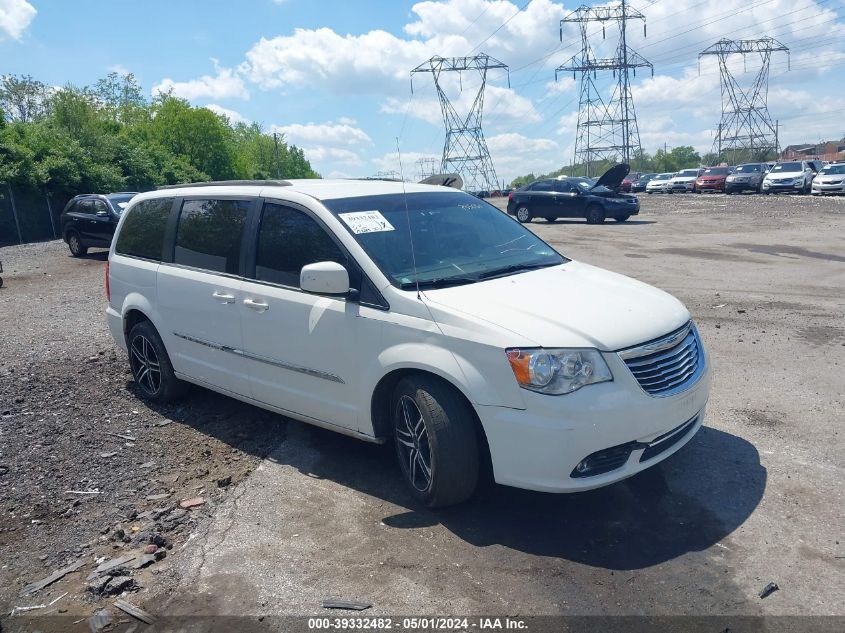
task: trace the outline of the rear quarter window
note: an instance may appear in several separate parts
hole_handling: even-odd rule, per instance
[[[173,204],[173,198],[158,198],[140,202],[128,211],[119,232],[115,246],[115,252],[122,255],[126,255],[161,261],[166,224]]]

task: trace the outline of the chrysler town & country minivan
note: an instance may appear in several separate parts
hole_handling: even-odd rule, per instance
[[[481,473],[491,468],[496,483],[541,491],[570,492],[599,487],[624,479],[663,460],[689,441],[702,424],[710,386],[709,360],[688,310],[671,295],[633,279],[568,259],[516,221],[483,200],[447,187],[374,181],[298,180],[193,184],[136,195],[121,218],[107,263],[107,320],[114,339],[126,350],[135,381],[144,397],[161,401],[176,398],[190,382],[299,420],[373,442],[393,442],[403,476],[415,497],[432,507],[462,502],[474,492]]]

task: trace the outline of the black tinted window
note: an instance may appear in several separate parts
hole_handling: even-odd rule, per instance
[[[554,182],[554,190],[557,192],[568,193],[574,191],[574,188],[572,184],[566,181],[560,180]]]
[[[96,214],[104,213],[107,214],[108,210],[106,203],[101,200],[93,200],[93,212]]]
[[[539,181],[531,186],[531,191],[552,191],[552,181]]]
[[[75,211],[81,213],[89,214],[93,213],[93,204],[91,199],[85,199],[77,202],[75,206]]]
[[[258,246],[256,260],[256,279],[295,287],[299,287],[301,268],[307,264],[325,261],[334,261],[348,267],[346,258],[340,249],[327,233],[313,218],[298,210],[275,204],[264,204],[258,239]]]
[[[160,198],[151,200],[142,201],[130,210],[124,221],[117,239],[115,247],[116,253],[135,256],[160,261],[162,252],[166,223],[173,203],[173,198]]]
[[[239,273],[239,265],[242,236],[248,210],[251,202],[242,200],[227,200],[205,199],[203,200],[187,200],[183,202],[178,225],[174,258],[175,263],[219,272],[234,274]]]

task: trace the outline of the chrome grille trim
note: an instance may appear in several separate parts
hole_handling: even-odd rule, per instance
[[[681,328],[657,340],[617,352],[633,375],[644,392],[656,397],[665,397],[677,394],[691,387],[704,372],[705,362],[701,341],[694,324],[690,321]]]

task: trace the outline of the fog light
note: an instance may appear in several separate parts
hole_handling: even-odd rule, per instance
[[[582,461],[576,465],[575,470],[578,474],[582,474],[586,472],[589,468],[589,467],[586,461]]]

